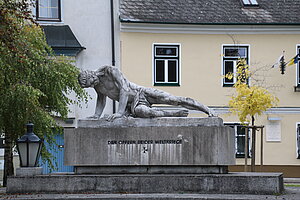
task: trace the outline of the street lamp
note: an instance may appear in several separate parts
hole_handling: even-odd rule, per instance
[[[16,141],[18,153],[19,153],[20,161],[20,166],[23,167],[36,167],[37,165],[39,156],[41,151],[42,143],[43,141],[37,136],[33,133],[33,128],[34,124],[30,123],[26,125],[27,127],[27,133],[20,138]]]

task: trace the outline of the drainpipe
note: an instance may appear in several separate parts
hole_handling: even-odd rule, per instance
[[[111,8],[111,37],[112,53],[112,66],[115,66],[115,36],[114,33],[115,35],[114,31],[115,33],[114,28],[114,5],[113,1],[115,0],[111,0],[110,2],[111,6],[110,4]]]
[[[114,3],[113,1],[115,0],[110,0],[111,14],[111,42],[112,50],[111,48],[112,52],[112,66],[115,66],[115,37],[114,33],[115,35],[114,26]],[[116,103],[113,99],[113,113],[116,113]]]

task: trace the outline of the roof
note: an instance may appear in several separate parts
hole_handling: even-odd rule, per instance
[[[243,5],[241,0],[164,0],[120,0],[120,18],[121,22],[142,23],[159,23],[182,24],[290,24],[300,24],[300,0],[257,0],[258,4],[258,7],[244,6]]]
[[[53,50],[56,55],[76,56],[81,50],[85,49],[85,48],[81,46],[77,39],[68,25],[62,25],[64,26],[58,25],[45,25],[41,26],[43,27],[46,37],[47,43]]]

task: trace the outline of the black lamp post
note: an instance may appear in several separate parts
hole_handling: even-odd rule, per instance
[[[36,167],[37,165],[43,141],[37,136],[33,133],[33,128],[34,124],[30,123],[28,124],[27,125],[27,133],[20,138],[16,141],[18,153],[19,153],[20,161],[20,166],[23,167]]]
[[[280,66],[280,69],[282,76],[285,72],[286,64],[288,63],[285,63],[284,58],[284,56],[282,56],[280,60],[280,64],[279,62]]]

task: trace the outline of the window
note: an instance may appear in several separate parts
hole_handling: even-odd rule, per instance
[[[36,2],[36,6],[35,10],[36,20],[47,21],[61,21],[61,1],[59,0],[37,0]]]
[[[246,60],[246,61],[248,65],[248,46],[230,46],[224,45],[223,48],[223,64],[222,69],[223,67],[223,73],[222,73],[224,77],[223,80],[223,86],[226,87],[232,87],[236,81],[236,79],[235,77],[231,79],[225,77],[226,74],[231,73],[235,74],[236,72],[236,68],[238,60],[242,58]]]
[[[239,124],[224,124],[233,128],[234,128],[235,134],[235,140],[236,154],[236,158],[245,158],[245,146],[246,128],[243,126]],[[250,154],[250,140],[249,136],[250,134],[248,130],[248,148],[249,152],[248,153],[248,158]]]
[[[298,60],[296,60],[297,64],[297,87],[300,87],[300,45],[298,45],[297,48],[297,52]]]
[[[156,86],[171,85],[175,86],[179,86],[179,64],[180,46],[178,45],[168,45],[154,44],[154,53],[153,51],[154,59],[154,85]]]
[[[243,5],[246,6],[258,6],[258,2],[255,0],[242,0]]]
[[[296,132],[297,136],[296,134],[297,140],[297,150],[296,155],[297,153],[297,159],[300,159],[300,124],[297,124],[297,134]]]

